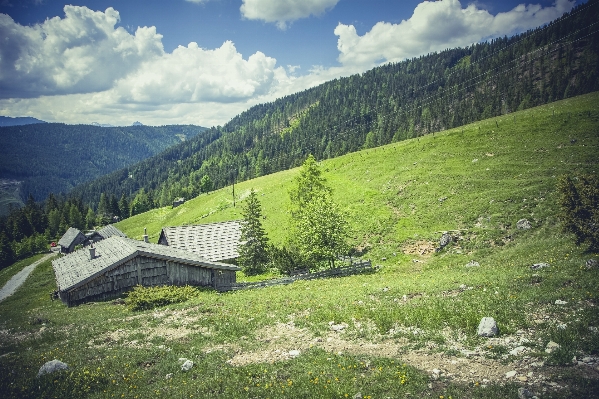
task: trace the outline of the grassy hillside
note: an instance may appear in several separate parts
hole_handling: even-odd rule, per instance
[[[328,160],[321,164],[340,204],[349,212],[354,232],[353,245],[368,249],[366,256],[383,267],[376,273],[342,278],[297,282],[291,285],[223,294],[201,291],[196,299],[152,311],[134,312],[119,304],[97,303],[69,309],[47,297],[55,285],[50,263],[42,264],[16,294],[0,303],[0,388],[6,397],[178,397],[277,398],[366,397],[494,398],[517,397],[518,388],[526,388],[541,398],[597,397],[599,352],[598,268],[586,269],[585,262],[598,256],[573,245],[573,237],[562,233],[556,214],[556,178],[565,173],[596,172],[599,149],[599,93],[594,93],[425,137]],[[239,204],[251,188],[257,189],[266,216],[265,227],[274,242],[283,242],[286,232],[288,191],[297,169],[237,184],[237,207],[233,207],[231,187],[201,196],[175,209],[162,208],[121,222],[118,227],[132,237],[141,238],[145,226],[154,243],[162,226],[239,219]],[[46,361],[56,358],[69,364],[70,372],[36,379],[37,370]],[[479,338],[475,332],[481,317],[495,317],[501,333],[497,338]],[[458,240],[440,253],[431,252],[443,231],[451,231]],[[516,230],[516,221],[526,217],[534,227],[529,230]],[[192,370],[181,372],[181,357],[194,361]],[[533,271],[530,266],[543,261],[551,266]],[[549,353],[545,351],[551,341],[560,346]]]
[[[566,173],[597,172],[597,125],[599,121],[599,93],[587,95],[508,115],[423,137],[355,153],[322,162],[321,167],[334,191],[335,199],[348,211],[355,233],[354,246],[371,247],[374,258],[388,257],[398,251],[406,240],[437,240],[441,231],[461,230],[464,236],[474,235],[468,242],[482,247],[509,234],[519,218],[529,218],[537,227],[555,224],[555,183],[558,176]],[[274,243],[283,242],[287,230],[289,198],[288,192],[298,168],[236,184],[235,189],[237,207],[233,207],[232,187],[201,195],[177,208],[164,207],[125,220],[117,225],[131,237],[141,238],[145,226],[151,239],[155,243],[162,227],[237,219],[241,217],[240,204],[253,187],[259,194],[266,217],[264,225]]]

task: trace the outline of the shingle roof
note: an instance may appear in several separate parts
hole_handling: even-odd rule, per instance
[[[104,238],[105,239],[114,236],[127,237],[124,233],[112,225],[109,224],[104,227],[98,231],[98,234]]]
[[[161,238],[165,236],[168,246],[193,252],[209,260],[218,261],[237,258],[239,255],[238,251],[241,235],[241,224],[237,221],[228,221],[228,222],[172,227],[166,227],[162,229]]]
[[[79,230],[75,228],[71,227],[70,227],[61,238],[58,242],[59,245],[65,247],[70,247],[70,246],[79,234],[84,234]]]
[[[147,257],[173,261],[189,265],[213,269],[228,270],[241,270],[237,267],[207,260],[194,253],[161,245],[148,243],[118,236],[114,236],[95,243],[95,259],[89,259],[89,248],[84,248],[62,257],[52,262],[59,291],[69,290],[81,285],[137,256],[142,255]]]

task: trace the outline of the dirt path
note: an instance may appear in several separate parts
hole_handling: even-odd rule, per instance
[[[51,253],[46,255],[37,261],[26,267],[12,277],[0,290],[0,302],[6,298],[14,293],[24,282],[29,275],[38,265],[47,260],[56,254]]]

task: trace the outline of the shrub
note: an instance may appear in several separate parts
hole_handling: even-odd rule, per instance
[[[278,247],[271,245],[268,248],[269,255],[271,262],[273,268],[278,269],[280,273],[289,275],[293,270],[300,269],[310,269],[309,262],[303,258],[301,254],[297,251],[285,246]]]
[[[599,249],[599,179],[593,175],[585,175],[572,178],[569,176],[561,176],[558,182],[558,189],[560,196],[560,216],[565,231],[572,233],[576,236],[576,244],[588,243],[590,250],[595,251]]]
[[[190,286],[185,286],[181,287],[175,286],[164,286],[150,287],[136,286],[133,290],[128,293],[125,303],[130,310],[138,311],[151,309],[170,304],[183,302],[198,296],[200,292],[198,288]]]

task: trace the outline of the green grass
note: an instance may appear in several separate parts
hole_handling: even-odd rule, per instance
[[[503,372],[517,366],[522,357],[508,354],[520,336],[528,337],[526,356],[547,366],[528,369],[568,388],[556,389],[533,381],[530,389],[541,398],[596,397],[599,387],[595,374],[584,374],[584,367],[570,367],[572,356],[599,355],[599,334],[589,327],[599,327],[598,294],[599,270],[587,270],[583,263],[596,255],[574,245],[572,236],[562,233],[557,217],[555,181],[562,173],[596,173],[599,144],[599,93],[595,93],[420,138],[321,162],[336,201],[349,213],[353,230],[352,245],[367,249],[366,256],[382,267],[378,273],[331,279],[295,282],[291,285],[221,294],[204,290],[188,301],[137,313],[113,302],[87,304],[71,309],[47,296],[56,287],[50,261],[39,266],[17,293],[0,303],[0,390],[5,397],[128,397],[351,398],[359,392],[364,397],[497,398],[516,397],[519,381],[503,379]],[[158,209],[120,222],[117,226],[131,237],[141,239],[144,226],[155,243],[162,226],[240,219],[240,204],[252,187],[257,191],[263,207],[265,229],[275,244],[286,240],[288,191],[298,170],[290,170],[235,185],[237,207],[233,207],[231,187],[192,199],[180,207]],[[499,373],[489,381],[467,373],[431,380],[431,369],[444,358]],[[403,253],[416,245],[436,245],[442,231],[451,231],[460,238],[439,253]],[[35,376],[41,364],[56,357],[70,365],[69,372],[36,380]],[[494,316],[502,333],[497,341],[476,336],[476,327],[483,316]],[[463,353],[471,349],[493,365],[482,367]],[[516,221],[527,217],[535,227],[529,231],[516,230]],[[189,358],[196,364],[189,372],[181,372],[179,358]],[[552,267],[538,271],[530,270],[530,264],[547,261]],[[550,340],[562,346],[550,355],[544,349]],[[332,332],[330,323],[348,325],[341,333]],[[465,267],[471,259],[480,263],[480,267]],[[284,356],[291,350],[300,350],[298,357]],[[557,299],[568,302],[564,305],[554,305]]]

